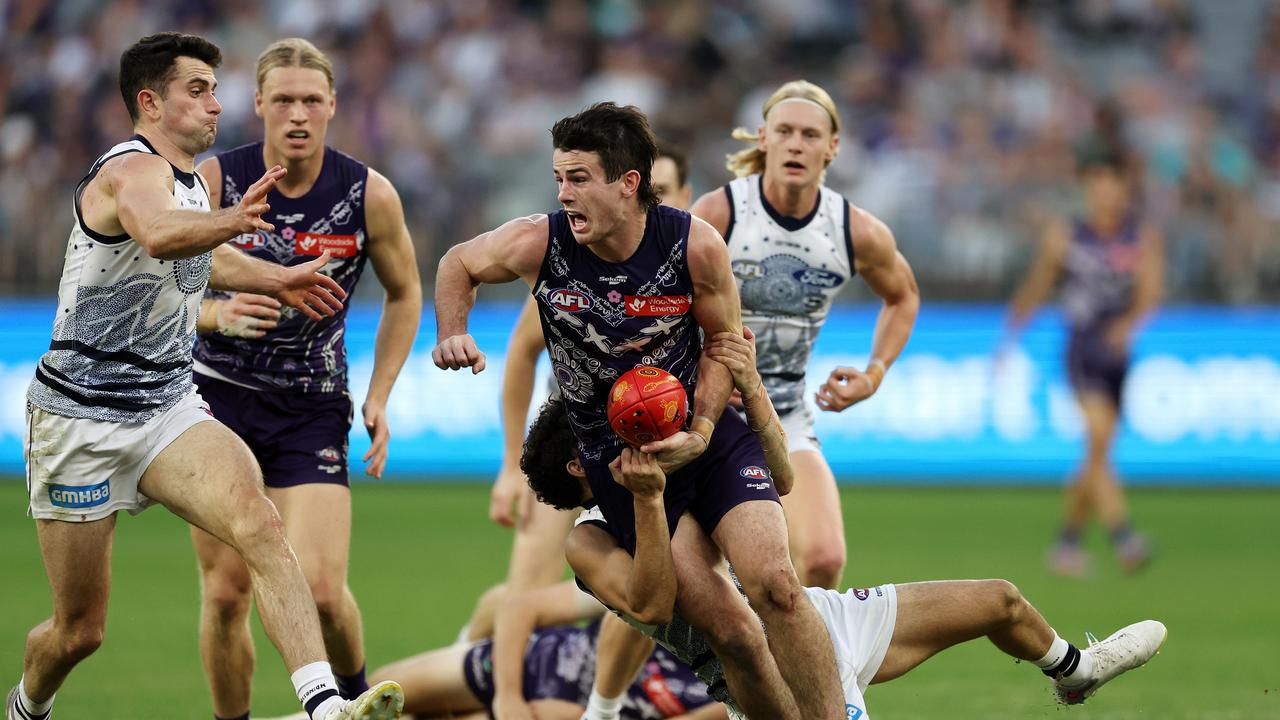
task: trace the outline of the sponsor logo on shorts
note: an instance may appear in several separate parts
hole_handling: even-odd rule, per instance
[[[856,588],[852,590],[854,595],[857,599],[861,601],[867,601],[870,595],[870,590],[866,588]]]
[[[337,474],[342,471],[343,467],[339,464],[327,465],[318,465],[319,470],[331,475]]]
[[[584,293],[568,289],[557,289],[549,292],[548,301],[553,307],[566,312],[574,313],[584,311],[590,308],[591,304],[590,300]]]
[[[794,272],[793,277],[801,283],[807,285],[823,288],[835,288],[843,282],[843,278],[838,274],[827,270],[815,268],[805,268]]]
[[[688,312],[691,305],[691,299],[689,295],[667,296],[629,296],[625,298],[625,312],[627,316],[639,317],[680,315]]]
[[[322,460],[332,463],[340,462],[341,458],[341,454],[335,447],[330,446],[316,452],[316,456]]]
[[[846,720],[857,720],[864,716],[864,711],[860,708],[851,704],[846,704]]]
[[[767,469],[753,465],[745,467],[740,470],[740,475],[745,478],[751,480],[766,480],[770,477]]]
[[[54,484],[48,486],[49,497],[51,504],[57,507],[72,509],[78,509],[99,506],[110,500],[110,478],[91,486],[73,486]]]
[[[295,254],[309,256],[321,256],[326,249],[335,258],[341,258],[354,257],[358,251],[356,235],[335,235],[305,232],[300,232],[295,235]]]

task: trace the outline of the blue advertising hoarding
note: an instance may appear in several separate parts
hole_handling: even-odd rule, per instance
[[[1064,333],[1059,317],[1049,309],[1039,314],[1013,347],[1000,353],[1002,307],[926,303],[907,349],[875,397],[840,414],[819,413],[815,431],[838,478],[859,482],[1057,483],[1073,470],[1082,452],[1082,427],[1062,366]],[[1138,338],[1125,395],[1125,422],[1114,450],[1119,471],[1132,481],[1165,484],[1280,484],[1280,309],[1164,308]],[[442,479],[493,474],[500,463],[502,447],[498,409],[505,341],[519,309],[514,303],[477,306],[470,328],[489,360],[484,373],[439,371],[430,360],[435,321],[427,310],[417,344],[400,377],[388,409],[392,435],[387,475],[403,479]],[[6,301],[0,305],[5,321],[0,329],[0,473],[21,474],[25,392],[36,361],[48,341],[54,305],[46,302]],[[864,367],[877,307],[839,306],[833,310],[816,347],[808,381],[812,392],[838,364]],[[350,313],[347,340],[353,392],[358,408],[371,370],[377,315],[375,304],[357,302]],[[356,477],[368,442],[358,420],[350,448]],[[539,366],[539,389],[549,371],[545,358]]]

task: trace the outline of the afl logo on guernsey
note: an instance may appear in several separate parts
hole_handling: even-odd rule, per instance
[[[843,282],[843,278],[838,274],[830,271],[814,268],[805,268],[794,272],[792,276],[802,284],[824,288],[833,288],[839,285]]]
[[[751,480],[765,480],[769,478],[769,474],[767,470],[759,466],[753,466],[748,466],[740,470],[740,475],[745,478]]]
[[[548,295],[548,302],[554,307],[562,311],[574,313],[584,311],[590,308],[591,304],[590,299],[583,293],[567,289],[551,290]]]

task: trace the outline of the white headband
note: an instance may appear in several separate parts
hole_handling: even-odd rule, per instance
[[[819,103],[808,98],[800,97],[788,97],[776,103],[773,107],[775,108],[782,104],[790,102],[799,102],[809,104],[821,110],[826,114],[832,122],[833,126],[837,124],[834,115],[825,107]],[[767,119],[767,113],[764,118]]]

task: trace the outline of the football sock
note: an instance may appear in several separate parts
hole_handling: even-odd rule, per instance
[[[335,678],[339,694],[344,699],[351,700],[356,698],[369,689],[369,685],[366,676],[366,666],[362,665],[356,673],[350,675],[346,675],[335,673]]]
[[[1064,545],[1077,546],[1080,544],[1081,532],[1080,528],[1074,527],[1064,526],[1061,531],[1059,537],[1059,542]]]
[[[1133,531],[1132,526],[1127,522],[1123,522],[1110,531],[1110,538],[1113,545],[1119,546],[1123,544],[1133,536]]]
[[[26,692],[23,678],[18,685],[18,691],[15,698],[15,706],[16,716],[24,720],[44,720],[49,717],[55,696],[42,703],[35,703]]]
[[[623,697],[607,698],[602,696],[593,688],[583,720],[618,720]]]
[[[318,720],[325,717],[332,712],[332,708],[339,706],[342,702],[328,662],[318,661],[299,667],[291,676],[297,695],[309,716],[314,720]]]
[[[1045,675],[1068,686],[1081,684],[1090,678],[1093,667],[1093,657],[1086,651],[1082,651],[1055,633],[1055,637],[1047,653],[1034,663]]]

